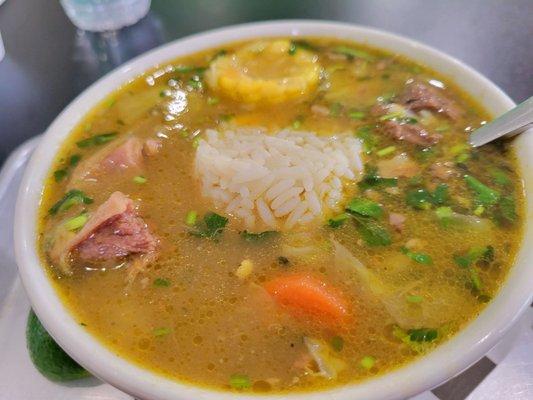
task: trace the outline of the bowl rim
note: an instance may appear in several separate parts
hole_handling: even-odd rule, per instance
[[[36,247],[36,229],[37,213],[45,177],[59,148],[77,122],[99,101],[122,85],[156,66],[164,64],[179,56],[238,40],[280,36],[315,36],[343,38],[375,47],[392,50],[427,65],[450,78],[454,83],[468,92],[484,97],[481,102],[492,114],[500,113],[514,106],[514,102],[497,86],[479,73],[453,57],[413,40],[391,33],[358,25],[328,21],[306,20],[281,20],[249,23],[220,28],[178,39],[156,48],[127,62],[98,80],[73,100],[49,126],[28,164],[19,190],[15,215],[15,251],[20,276],[33,308],[47,330],[67,353],[97,377],[138,398],[157,400],[169,399],[246,400],[259,398],[280,399],[285,398],[315,400],[327,398],[343,400],[362,399],[399,399],[411,396],[433,387],[456,375],[486,354],[518,319],[531,302],[533,274],[526,269],[527,260],[533,260],[533,252],[521,251],[504,284],[495,298],[479,315],[457,334],[428,354],[397,369],[366,381],[319,391],[261,395],[257,394],[225,392],[170,379],[143,368],[119,356],[80,326],[59,298],[39,260]],[[523,171],[529,171],[528,159],[533,159],[533,150],[529,151],[520,145],[518,149]],[[533,147],[532,135],[522,135],[517,141]],[[525,231],[523,244],[531,235]]]

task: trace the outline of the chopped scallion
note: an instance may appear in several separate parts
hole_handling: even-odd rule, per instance
[[[67,210],[71,207],[76,204],[90,204],[94,201],[92,199],[85,195],[85,193],[81,191],[76,189],[72,189],[64,195],[64,197],[54,204],[49,210],[50,214],[54,215],[58,212]]]
[[[375,362],[376,361],[374,357],[370,356],[366,356],[362,358],[360,362],[361,367],[368,370],[372,368],[374,366]]]
[[[89,147],[91,146],[104,144],[115,139],[118,134],[117,132],[108,132],[110,133],[99,134],[77,142],[77,146],[81,148]]]
[[[70,166],[76,166],[79,162],[81,159],[81,155],[77,154],[75,154],[70,157],[69,162]]]
[[[63,169],[58,170],[54,171],[54,178],[56,182],[61,182],[67,175],[67,170]]]
[[[162,278],[156,278],[153,283],[155,287],[169,287],[171,283],[170,282],[168,279]]]
[[[140,175],[133,177],[133,182],[137,183],[138,184],[143,184],[147,182],[147,178],[141,175]]]
[[[423,299],[422,296],[416,295],[408,295],[406,298],[407,302],[415,304],[420,303],[424,300]]]
[[[474,177],[469,175],[465,175],[464,179],[471,190],[475,192],[476,196],[476,200],[482,205],[489,206],[497,204],[500,199],[500,193],[497,191],[490,188]]]
[[[229,383],[232,389],[247,389],[251,387],[251,383],[250,379],[247,375],[238,373],[236,374],[231,375]]]
[[[469,272],[470,272],[470,279],[474,289],[477,291],[481,291],[482,287],[482,283],[477,271],[475,268],[471,268]]]
[[[395,152],[396,150],[396,146],[390,146],[386,147],[377,151],[376,153],[379,157],[383,157],[391,154]]]
[[[348,116],[352,119],[361,120],[365,118],[366,117],[366,113],[362,111],[352,111],[348,113]]]
[[[165,336],[169,334],[171,332],[170,328],[165,327],[162,327],[154,329],[153,334],[154,332],[154,336],[159,337]]]
[[[350,58],[359,58],[368,61],[374,61],[375,57],[366,52],[365,51],[346,46],[339,46],[333,49],[333,51],[337,53],[345,55]]]
[[[401,252],[414,261],[420,264],[429,265],[433,264],[432,258],[428,254],[422,253],[413,252],[406,248],[407,247],[401,247]]]
[[[87,223],[89,216],[85,213],[83,213],[79,215],[71,218],[67,220],[64,224],[64,226],[67,230],[71,231],[75,231],[80,229]]]
[[[190,226],[192,226],[196,223],[198,214],[197,213],[196,211],[192,210],[188,212],[185,219],[185,223]]]

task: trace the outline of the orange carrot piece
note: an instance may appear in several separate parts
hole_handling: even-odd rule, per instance
[[[279,277],[265,283],[264,288],[278,303],[286,307],[295,314],[300,314],[313,317],[324,322],[338,322],[346,318],[348,314],[347,303],[339,291],[318,279],[308,275],[300,274]]]

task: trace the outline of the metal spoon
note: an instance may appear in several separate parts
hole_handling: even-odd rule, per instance
[[[533,127],[533,97],[531,97],[509,111],[503,114],[491,122],[484,125],[476,130],[470,135],[469,142],[474,147],[478,147],[502,137],[511,137],[521,133],[532,127]]]

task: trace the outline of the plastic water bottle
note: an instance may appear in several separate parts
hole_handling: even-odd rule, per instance
[[[117,30],[125,26],[134,24],[146,15],[150,7],[151,0],[60,0],[61,3],[66,13],[75,26],[82,30],[95,31],[108,31]]]

